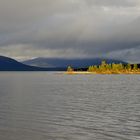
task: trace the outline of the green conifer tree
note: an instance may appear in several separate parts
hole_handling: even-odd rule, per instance
[[[127,66],[127,70],[130,71],[131,71],[131,64],[128,63]]]
[[[138,70],[138,65],[136,64],[134,64],[133,69],[133,70],[137,71],[135,70]]]

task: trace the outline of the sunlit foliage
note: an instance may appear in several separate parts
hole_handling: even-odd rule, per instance
[[[132,64],[123,64],[121,63],[117,64],[113,63],[111,64],[107,64],[106,61],[102,61],[100,65],[96,66],[98,65],[95,65],[89,66],[86,72],[90,73],[109,74],[133,74],[137,73],[135,74],[140,74],[140,69],[138,68],[138,64],[130,65]],[[68,66],[67,71],[69,73],[74,73],[74,69],[70,66]],[[75,71],[78,72],[80,71]]]
[[[121,63],[117,64],[113,63],[111,64],[107,64],[104,60],[103,62],[102,60],[101,65],[97,66],[89,66],[88,71],[88,72],[101,73],[106,73],[108,74],[115,73],[113,74],[117,73],[115,74],[119,73],[117,74],[122,73],[133,73],[140,72],[140,69],[139,69],[137,64],[135,64],[132,66],[131,64],[127,64],[125,65]]]
[[[68,72],[73,72],[74,71],[72,67],[70,66],[68,66],[67,71]]]

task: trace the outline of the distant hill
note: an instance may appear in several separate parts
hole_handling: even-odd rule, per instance
[[[53,68],[57,67],[55,68],[60,67],[65,67],[65,68],[70,65],[71,66],[74,68],[85,68],[91,65],[100,65],[102,61],[102,60],[106,60],[107,63],[119,63],[126,64],[126,62],[118,60],[113,59],[97,58],[81,59],[71,59],[55,58],[35,58],[35,59],[24,61],[23,63],[27,65],[41,67],[55,67]]]
[[[63,71],[67,69],[61,68],[43,68],[31,66],[26,65],[19,62],[15,60],[4,56],[0,56],[0,71]]]

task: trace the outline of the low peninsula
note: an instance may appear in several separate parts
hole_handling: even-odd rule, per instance
[[[139,69],[138,64],[121,64],[123,63],[115,64],[116,63],[107,64],[106,61],[102,61],[100,65],[96,66],[98,65],[89,66],[87,70],[85,71],[79,70],[75,70],[70,66],[68,66],[67,71],[66,70],[65,74],[75,75],[73,74],[140,74],[140,67]]]

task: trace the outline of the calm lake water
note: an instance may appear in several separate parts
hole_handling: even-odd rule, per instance
[[[74,75],[76,76],[69,75],[65,75],[48,72],[1,72],[0,75],[0,140],[140,140],[140,75]]]

